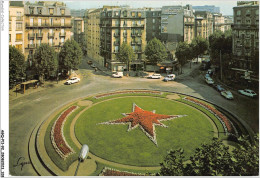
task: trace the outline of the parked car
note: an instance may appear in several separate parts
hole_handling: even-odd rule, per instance
[[[112,77],[117,78],[122,78],[123,76],[123,72],[117,72],[113,74],[112,73]]]
[[[227,90],[223,91],[221,91],[221,95],[225,97],[227,99],[234,99],[234,98],[231,92]]]
[[[175,78],[175,74],[170,74],[166,76],[166,77],[162,80],[166,82],[169,81],[173,81]]]
[[[80,80],[80,78],[76,77],[72,77],[72,78],[66,81],[65,84],[70,85],[76,83],[78,83]]]
[[[204,77],[205,79],[210,78],[210,76],[207,72]]]
[[[218,84],[214,86],[216,90],[220,92],[225,91],[225,89],[221,86],[223,85],[218,85]]]
[[[90,65],[93,63],[90,59],[87,63]]]
[[[246,96],[253,97],[251,98],[256,97],[257,97],[257,95],[253,90],[247,89],[243,89],[245,90],[238,90],[239,93],[244,95]]]
[[[149,76],[148,77],[148,78],[153,79],[160,79],[161,77],[161,75],[159,74],[154,74],[156,73],[153,74]]]
[[[213,74],[213,70],[212,69],[208,69],[207,71],[207,75],[208,73],[211,77]]]
[[[205,78],[207,79],[205,80],[207,84],[212,85],[210,84],[214,84],[214,82],[212,78],[208,77],[209,78]]]

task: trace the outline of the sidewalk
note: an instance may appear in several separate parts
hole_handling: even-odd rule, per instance
[[[182,72],[184,73],[175,76],[177,77],[175,78],[182,79],[189,76],[194,76],[194,77],[198,74],[196,73],[200,73],[200,71],[198,70],[201,64],[200,63],[194,64],[196,63],[192,63],[190,66],[190,63],[186,63],[182,68]],[[174,71],[173,73],[175,73]]]

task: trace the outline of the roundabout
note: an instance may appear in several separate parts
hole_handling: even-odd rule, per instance
[[[103,171],[111,168],[121,171],[126,171],[141,174],[159,172],[160,165],[169,150],[181,148],[185,149],[185,158],[188,159],[200,145],[209,143],[213,137],[217,137],[222,140],[226,140],[226,144],[232,144],[229,137],[236,137],[246,131],[241,124],[230,115],[212,104],[200,99],[178,93],[144,90],[124,90],[94,95],[79,99],[64,106],[58,110],[34,130],[36,137],[30,138],[30,144],[35,144],[35,150],[29,150],[32,160],[32,164],[41,162],[45,170],[34,167],[40,175],[46,175],[42,172],[49,172],[50,175],[73,175],[75,171],[80,148],[83,144],[87,144],[90,148],[90,152],[87,159],[82,163],[78,175],[98,175]]]

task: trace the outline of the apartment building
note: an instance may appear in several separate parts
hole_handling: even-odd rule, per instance
[[[208,38],[213,32],[213,14],[208,11],[195,11],[195,37],[200,36],[204,38],[208,39]]]
[[[191,5],[188,5],[184,6],[163,6],[162,8],[161,21],[161,34],[162,38],[161,39],[164,43],[168,51],[169,51],[173,54],[174,54],[177,47],[178,42],[182,41],[186,41],[190,43],[194,37],[195,26],[194,23],[195,21],[193,12],[192,7]]]
[[[9,11],[9,45],[15,46],[17,49],[21,50],[22,53],[24,53],[24,26],[25,28],[24,21],[24,7],[23,2],[19,1],[21,2],[10,2]]]
[[[145,10],[146,16],[146,38],[147,42],[148,42],[154,38],[161,40],[161,9],[157,8],[158,9],[153,8],[149,8]]]
[[[36,3],[27,3],[24,7],[24,11],[25,19],[24,17],[25,29],[24,37],[25,55],[26,59],[31,60],[33,56],[34,50],[38,47],[43,43],[46,43],[55,48],[56,51],[59,51],[66,40],[70,39],[71,35],[71,16],[70,11],[63,2],[56,2],[40,1]]]
[[[85,34],[83,33],[85,33],[84,29],[85,31],[84,23],[84,19],[79,17],[72,17],[71,21],[72,25],[72,31],[74,40],[79,43],[79,41],[85,38],[84,36]]]
[[[223,17],[221,13],[216,13],[218,14],[213,14],[213,32],[217,31],[218,30],[222,31],[223,33],[225,30],[225,20],[224,15]]]
[[[131,70],[138,70],[143,66],[143,62],[145,58],[144,52],[146,44],[146,32],[145,9],[135,9],[125,8],[121,8],[105,9],[101,14],[100,26],[101,26],[100,32],[101,48],[101,54],[104,58],[104,65],[113,71],[122,71],[127,68],[126,64],[121,62],[117,60],[116,56],[119,51],[120,47],[123,43],[127,43],[133,48],[135,55],[135,60],[131,64]]]
[[[234,71],[234,76],[237,80],[241,80],[241,78],[245,78],[245,74],[250,73],[249,81],[255,81],[259,84],[259,59],[258,55],[259,49],[259,4],[244,4],[238,3],[238,6],[233,8],[234,22],[232,26],[233,41],[232,48],[234,57],[233,66],[232,70]]]

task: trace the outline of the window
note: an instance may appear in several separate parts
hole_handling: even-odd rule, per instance
[[[124,17],[127,17],[127,11],[124,11],[123,14]]]
[[[61,15],[65,15],[65,9],[61,9]]]
[[[33,26],[33,18],[30,18],[30,26]]]
[[[19,45],[15,45],[15,48],[19,49],[17,50],[22,50],[22,44],[17,44]]]
[[[239,10],[237,10],[236,15],[239,16],[241,15],[241,11]]]
[[[11,34],[9,34],[9,42],[11,42]]]
[[[152,15],[155,16],[155,12],[153,12]]]
[[[16,30],[22,30],[22,22],[16,22]]]
[[[17,12],[16,20],[22,20],[21,12]]]
[[[53,44],[53,39],[51,37],[49,40],[49,45],[52,46]]]
[[[65,30],[63,29],[61,29],[61,34],[64,35],[65,34]]]
[[[10,21],[9,24],[9,30],[12,30],[12,25]]]
[[[64,43],[65,40],[63,36],[61,39],[61,43]]]
[[[42,14],[42,9],[43,8],[39,7],[37,9],[38,14]]]
[[[37,42],[37,45],[40,46],[41,44],[41,40],[40,38]]]
[[[22,33],[18,33],[17,35],[16,33],[16,41],[22,41]]]
[[[237,20],[237,24],[241,24],[241,20]]]
[[[49,14],[52,15],[54,14],[54,8],[49,8]]]
[[[256,10],[255,12],[258,17],[259,14],[259,10]]]
[[[119,46],[115,46],[115,52],[118,52]]]
[[[50,26],[53,26],[53,18],[50,18]]]
[[[133,17],[135,17],[135,12],[132,12],[131,15]]]
[[[29,7],[30,14],[34,14],[34,7]]]
[[[38,19],[38,26],[41,26],[42,22],[42,19]]]
[[[250,9],[247,9],[246,12],[246,16],[249,16],[251,12]]]
[[[138,17],[141,17],[142,13],[141,15],[141,12],[138,12]]]
[[[65,19],[61,19],[61,26],[64,26],[65,22]]]
[[[250,19],[246,19],[246,24],[251,24],[251,20]]]
[[[153,23],[155,23],[155,19],[153,19]]]
[[[120,15],[118,14],[120,13],[116,11],[114,14],[116,16]]]

